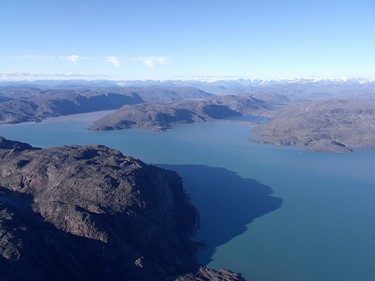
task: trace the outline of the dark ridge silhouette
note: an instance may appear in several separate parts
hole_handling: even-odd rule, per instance
[[[157,165],[157,166],[177,172],[183,179],[184,188],[191,197],[192,202],[198,210],[200,218],[200,222],[198,238],[205,243],[205,249],[200,255],[200,262],[207,265],[212,259],[216,247],[224,244],[246,231],[246,225],[252,222],[255,218],[260,217],[279,208],[282,203],[282,199],[272,196],[273,191],[270,187],[262,184],[255,180],[240,177],[235,172],[222,168],[199,165]]]

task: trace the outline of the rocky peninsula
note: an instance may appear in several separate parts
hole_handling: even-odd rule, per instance
[[[98,145],[86,146],[65,146],[46,149],[35,148],[25,143],[7,140],[0,137],[0,264],[1,280],[25,281],[37,280],[44,281],[70,280],[74,281],[111,280],[139,281],[154,280],[177,280],[181,281],[216,280],[228,281],[243,280],[239,275],[224,270],[214,271],[200,266],[194,259],[196,250],[202,245],[189,239],[198,224],[198,214],[183,189],[181,179],[176,173],[152,166],[107,147]]]
[[[163,103],[152,103],[133,105],[126,105],[114,112],[96,121],[90,128],[92,130],[110,130],[136,128],[141,128],[159,131],[168,129],[173,126],[179,124],[183,124],[212,121],[231,117],[252,115],[263,116],[267,116],[270,110],[274,109],[276,105],[273,103],[261,100],[248,95],[239,96],[237,95],[225,95],[199,100],[193,100],[177,102]]]
[[[282,109],[270,118],[269,122],[257,125],[253,132],[263,137],[261,142],[270,144],[281,145],[291,145],[300,147],[315,151],[319,151],[341,153],[346,153],[350,152],[355,148],[375,148],[375,99],[366,98],[360,99],[331,99],[302,102],[296,103]]]

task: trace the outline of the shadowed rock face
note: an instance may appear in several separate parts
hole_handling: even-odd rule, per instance
[[[181,179],[176,173],[147,165],[138,160],[123,155],[118,151],[102,146],[69,146],[46,149],[37,149],[23,143],[15,142],[0,138],[0,270],[3,280],[132,280],[196,280],[243,280],[236,274],[212,271],[199,267],[194,258],[195,251],[199,245],[188,240],[197,224],[197,212],[190,203],[182,188]],[[198,276],[209,276],[202,279]]]

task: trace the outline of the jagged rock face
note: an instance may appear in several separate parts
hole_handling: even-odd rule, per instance
[[[45,149],[37,149],[23,143],[13,142],[0,138],[0,269],[2,280],[133,280],[161,280],[197,270],[198,266],[194,259],[197,244],[190,241],[189,237],[195,229],[197,218],[196,211],[183,191],[180,177],[176,173],[147,165],[138,160],[123,155],[118,151],[102,146],[70,146]]]

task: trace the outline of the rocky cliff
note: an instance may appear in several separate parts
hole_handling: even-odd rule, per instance
[[[136,159],[123,155],[118,151],[102,146],[69,146],[46,149],[33,148],[30,145],[0,138],[0,280],[26,281],[37,280],[43,281],[66,280],[126,280],[130,281],[159,280],[243,280],[238,275],[224,271],[218,272],[199,267],[194,258],[195,252],[199,245],[189,239],[197,224],[198,215],[182,188],[181,179],[176,173],[147,165]]]

